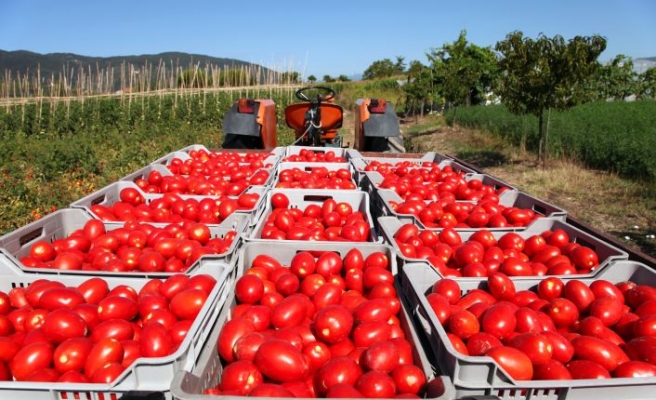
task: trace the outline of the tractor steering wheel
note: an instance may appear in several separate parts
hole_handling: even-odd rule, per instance
[[[317,101],[322,102],[331,100],[335,97],[336,93],[334,90],[327,87],[319,86],[311,86],[299,89],[295,92],[295,96],[300,100],[310,102]],[[316,93],[314,98],[310,97],[310,93]]]

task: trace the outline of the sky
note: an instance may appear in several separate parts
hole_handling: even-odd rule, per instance
[[[281,0],[184,1],[118,0],[103,1],[91,0],[0,0],[0,50],[26,50],[39,53],[67,52],[88,56],[122,56],[176,51],[243,60],[281,71],[298,71],[303,77],[350,76],[360,74],[376,60],[403,58],[406,63],[416,60],[428,64],[427,53],[457,39],[461,31],[466,30],[468,42],[484,47],[492,46],[514,31],[522,31],[526,37],[536,38],[541,34],[549,36],[560,35],[566,39],[578,36],[602,35],[607,38],[607,47],[599,61],[607,61],[620,54],[635,58],[656,56],[656,0],[551,0],[547,2],[510,0],[483,0],[445,1],[441,0],[315,1]]]

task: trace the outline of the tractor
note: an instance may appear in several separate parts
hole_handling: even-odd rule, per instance
[[[334,103],[336,94],[334,90],[324,86],[312,86],[299,89],[294,93],[299,102],[291,104],[284,109],[285,123],[294,131],[295,137],[294,145],[320,147],[346,147],[338,130],[342,127],[344,110],[341,106]],[[275,103],[268,99],[238,99],[225,116],[223,123],[224,141],[222,147],[234,149],[270,149],[277,146],[277,137]],[[384,99],[367,99],[357,99],[354,109],[355,131],[354,149],[361,151],[384,152],[404,152],[398,119],[392,104]]]

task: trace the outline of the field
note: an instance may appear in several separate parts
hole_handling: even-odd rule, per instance
[[[210,148],[219,148],[222,142],[221,123],[225,112],[238,97],[272,98],[278,106],[278,145],[287,145],[293,141],[293,133],[284,125],[283,108],[294,100],[294,86],[270,86],[263,88],[241,88],[160,92],[154,94],[42,99],[29,102],[4,102],[0,107],[0,150],[2,154],[0,190],[0,234],[8,232],[97,190],[148,164],[158,157],[191,144],[202,144]],[[653,236],[656,231],[656,207],[653,174],[656,157],[644,155],[654,151],[655,103],[593,104],[572,110],[568,115],[552,113],[550,132],[551,161],[548,169],[536,168],[534,152],[536,125],[529,117],[514,117],[498,106],[458,110],[459,125],[455,128],[447,126],[448,117],[405,118],[403,126],[408,151],[420,152],[433,151],[454,155],[480,166],[487,172],[512,183],[533,195],[564,208],[574,216],[652,255],[656,254]],[[342,132],[347,142],[352,143],[353,122],[349,107],[358,98],[368,96],[392,99],[399,111],[402,107],[402,93],[385,82],[333,85],[339,94],[337,102],[346,108]],[[588,168],[576,158],[582,154],[587,155]],[[591,163],[595,154],[605,165]],[[575,148],[576,143],[583,143],[588,152]],[[484,125],[484,121],[498,121],[502,123]],[[624,143],[613,150],[612,143]],[[485,129],[467,128],[478,125]],[[603,122],[599,129],[594,125]]]

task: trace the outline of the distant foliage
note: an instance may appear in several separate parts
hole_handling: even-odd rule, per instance
[[[211,87],[213,83],[212,77],[205,73],[205,71],[197,69],[187,69],[182,72],[178,77],[178,87],[191,88],[200,88]]]
[[[550,156],[572,158],[591,168],[615,172],[626,178],[656,182],[656,101],[644,101],[631,102],[596,102],[583,104],[572,108],[568,111],[552,112],[550,125]],[[516,145],[523,145],[529,150],[536,151],[540,143],[536,117],[532,115],[513,115],[504,105],[470,107],[458,110],[458,121],[460,125],[488,130]],[[448,123],[453,123],[453,113],[447,113]]]

